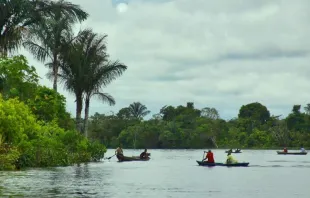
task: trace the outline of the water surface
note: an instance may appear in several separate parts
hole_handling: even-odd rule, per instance
[[[146,197],[162,198],[166,197],[181,198],[199,198],[203,197],[230,198],[310,198],[310,192],[310,155],[303,156],[285,155],[277,155],[275,151],[264,151],[246,150],[241,154],[233,154],[238,161],[250,161],[250,167],[201,167],[197,165],[196,160],[202,160],[203,150],[149,150],[151,154],[151,160],[147,162],[128,162],[118,163],[115,157],[110,160],[103,160],[102,162],[85,164],[78,166],[38,169],[30,169],[25,171],[7,172],[0,172],[0,196],[43,197],[123,197],[129,198]],[[223,150],[214,150],[216,162],[225,162],[226,156]],[[126,156],[138,155],[143,150],[123,150]],[[109,149],[105,157],[112,156],[114,151]]]

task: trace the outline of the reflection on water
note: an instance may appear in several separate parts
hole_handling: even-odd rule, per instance
[[[250,161],[250,166],[246,168],[208,167],[201,167],[197,165],[196,160],[200,160],[202,156],[202,150],[153,150],[151,160],[147,162],[130,162],[118,163],[115,158],[97,163],[83,164],[79,166],[39,169],[29,169],[25,171],[7,172],[0,172],[0,193],[1,197],[5,196],[38,197],[145,197],[164,197],[189,198],[204,197],[229,198],[233,197],[238,198],[278,198],[276,197],[287,198],[297,197],[300,198],[309,198],[310,190],[307,183],[309,181],[310,163],[308,156],[279,156],[273,151],[245,151],[241,154],[235,155],[238,161]],[[225,162],[226,156],[223,150],[214,150],[215,160],[219,162]],[[128,150],[124,150],[125,154],[132,155],[138,154],[141,151]],[[110,150],[107,154],[107,156],[114,152]],[[295,184],[293,189],[291,185],[292,181]]]

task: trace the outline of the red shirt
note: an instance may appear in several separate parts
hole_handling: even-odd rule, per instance
[[[208,158],[207,162],[212,163],[214,163],[214,157],[212,152],[208,152],[206,156],[207,160]]]
[[[287,153],[287,148],[286,149],[285,147],[284,152]]]

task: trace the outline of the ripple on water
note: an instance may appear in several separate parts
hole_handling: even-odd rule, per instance
[[[294,197],[305,198],[309,198],[310,191],[306,183],[301,181],[307,181],[310,170],[310,162],[303,158],[293,156],[286,158],[274,154],[274,151],[248,151],[238,156],[238,160],[249,161],[251,166],[244,168],[232,168],[220,167],[204,168],[197,166],[196,159],[201,159],[201,150],[156,150],[152,152],[152,160],[145,162],[139,162],[117,163],[116,159],[105,162],[91,163],[78,166],[65,167],[41,169],[29,169],[24,171],[8,172],[0,172],[0,196],[49,197],[107,197],[111,198],[118,197],[134,198],[143,197],[151,198],[166,197],[178,198],[207,197],[225,198],[230,197],[247,198],[274,197],[289,198]],[[219,161],[225,161],[226,156],[223,150],[214,150],[215,155]],[[289,178],[295,182],[294,188],[289,188],[289,183],[282,178]]]

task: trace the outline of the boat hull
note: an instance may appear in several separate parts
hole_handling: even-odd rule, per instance
[[[243,153],[240,151],[232,151],[234,152],[230,152],[233,153],[238,154],[239,153]],[[228,153],[230,151],[225,151],[225,153]]]
[[[277,151],[277,154],[282,155],[307,155],[307,152],[287,152]]]
[[[119,162],[123,162],[136,161],[148,161],[151,159],[149,157],[141,159],[139,156],[134,156],[130,157],[124,156],[124,158],[120,160],[119,161]]]
[[[219,166],[234,167],[246,167],[250,164],[248,162],[238,163],[231,164],[221,163],[210,163],[199,161],[197,159],[196,163],[197,162],[199,166]]]

